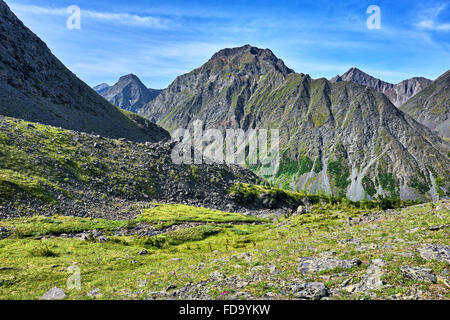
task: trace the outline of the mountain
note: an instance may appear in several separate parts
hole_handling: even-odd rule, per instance
[[[308,75],[297,73],[290,69],[268,49],[260,49],[247,45],[242,47],[223,50],[217,53],[201,67],[179,77],[155,99],[141,109],[140,114],[152,119],[169,131],[187,127],[198,119],[203,121],[205,128],[273,128],[280,129],[280,143],[282,150],[281,164],[275,177],[268,177],[276,184],[286,188],[345,195],[354,200],[379,196],[406,199],[429,199],[448,195],[450,161],[448,157],[450,145],[412,118],[395,107],[386,96],[369,87],[343,81],[334,84],[323,78],[314,80]],[[259,168],[254,166],[253,171],[258,173]]]
[[[147,103],[154,99],[160,94],[162,90],[150,89],[145,86],[136,75],[130,74],[125,76],[122,76],[116,84],[110,87],[104,84],[99,85],[94,88],[97,92],[110,102],[115,105],[127,111],[135,112]]]
[[[395,106],[399,107],[415,95],[430,85],[431,85],[432,81],[422,77],[417,77],[405,80],[397,84],[392,84],[373,77],[356,68],[351,68],[341,76],[337,76],[329,80],[333,83],[344,81],[351,81],[361,85],[371,87],[380,92],[386,95]]]
[[[0,114],[79,131],[91,132],[104,136],[116,138],[125,138],[137,141],[156,141],[169,138],[169,133],[144,118],[119,110],[101,97],[92,89],[69,70],[52,54],[48,47],[13,14],[3,0],[0,0]]]
[[[426,88],[400,107],[401,110],[410,115],[418,121],[431,129],[437,131],[442,137],[450,138],[450,70],[442,75]]]
[[[101,93],[108,89],[109,88],[111,87],[106,83],[103,83],[94,87],[93,88],[96,92],[100,94]]]

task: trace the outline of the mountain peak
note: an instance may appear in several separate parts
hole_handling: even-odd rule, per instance
[[[96,91],[106,99],[115,105],[123,109],[130,111],[135,112],[145,104],[149,102],[158,96],[161,90],[150,89],[146,87],[138,77],[134,74],[129,74],[120,77],[117,83],[101,91]]]
[[[387,96],[395,106],[399,107],[419,92],[429,86],[432,82],[431,80],[421,77],[417,77],[405,80],[397,84],[393,84],[374,77],[355,67],[352,67],[341,76],[338,75],[329,81],[333,83],[344,81],[350,81],[364,86],[371,87]]]
[[[255,66],[259,72],[266,73],[270,71],[270,69],[274,69],[284,74],[288,74],[294,71],[288,68],[287,68],[283,61],[277,57],[275,55],[270,49],[263,49],[246,44],[246,45],[239,47],[222,49],[213,55],[212,58],[203,66],[212,67],[220,65],[222,68],[227,66],[233,69],[243,70],[248,69],[246,71],[253,70]]]
[[[118,83],[123,82],[130,82],[130,81],[142,83],[140,79],[134,74],[129,74],[120,77]]]

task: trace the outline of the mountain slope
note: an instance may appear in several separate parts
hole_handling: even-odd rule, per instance
[[[344,81],[351,81],[358,84],[374,88],[376,90],[386,95],[394,105],[398,107],[407,101],[412,97],[430,85],[431,85],[432,81],[422,77],[417,77],[405,80],[395,85],[373,77],[356,68],[351,68],[341,76],[336,76],[329,81],[333,83]]]
[[[171,160],[171,151],[174,146],[174,142],[137,143],[122,139],[116,140],[11,118],[0,116],[0,219],[18,215],[35,213],[49,215],[60,213],[65,215],[99,217],[122,219],[128,214],[139,212],[139,203],[144,201],[148,205],[153,201],[173,202],[208,206],[214,208],[225,209],[234,203],[227,190],[236,183],[256,183],[261,180],[250,171],[237,166],[219,165],[175,165]]]
[[[122,137],[137,141],[157,141],[170,138],[168,133],[147,120],[121,111],[103,99],[92,89],[73,74],[53,55],[44,42],[29,30],[10,10],[3,0],[0,0],[0,114],[80,131],[93,132],[105,136],[117,138]]]
[[[431,129],[438,132],[442,137],[450,138],[450,70],[449,70],[437,79],[428,87],[400,107],[400,109]]]
[[[128,111],[135,112],[147,103],[154,99],[160,94],[162,90],[149,89],[142,83],[138,77],[132,74],[122,76],[116,84],[110,87],[101,87],[97,86],[97,92],[110,102],[119,107]]]
[[[269,50],[264,50],[248,46],[223,50],[216,54],[203,66],[178,78],[154,100],[140,110],[141,114],[156,121],[168,130],[187,127],[197,119],[204,121],[206,128],[280,128],[280,144],[282,148],[282,160],[277,175],[271,178],[274,182],[288,188],[345,195],[354,200],[382,196],[406,199],[426,199],[444,196],[447,192],[450,163],[447,153],[450,146],[427,129],[399,110],[383,95],[370,88],[350,82],[331,83],[325,79],[312,79],[307,75],[295,73],[291,70]]]

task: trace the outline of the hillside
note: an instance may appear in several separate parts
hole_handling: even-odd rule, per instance
[[[107,100],[116,106],[128,111],[135,112],[142,107],[142,106],[156,98],[162,90],[150,89],[145,86],[138,77],[132,74],[120,77],[117,83],[110,87],[104,85],[100,85],[94,88],[95,90]]]
[[[170,138],[168,133],[146,119],[120,111],[101,97],[92,89],[64,66],[51,52],[48,47],[13,14],[3,0],[0,0],[0,115],[8,116],[84,132],[99,134],[103,136],[115,138],[125,138],[136,141],[149,141],[154,142]]]
[[[20,215],[44,214],[51,215],[58,213],[76,216],[103,217],[111,219],[121,219],[136,215],[142,202],[160,201],[202,205],[220,209],[239,209],[238,204],[228,195],[228,189],[236,183],[255,183],[261,180],[248,170],[236,166],[216,165],[205,166],[189,165],[174,165],[171,160],[171,151],[174,146],[173,142],[145,143],[137,143],[124,139],[116,140],[102,137],[4,117],[0,115],[0,219]]]
[[[400,107],[400,110],[410,115],[415,119],[440,135],[447,138],[450,138],[450,69],[437,79],[428,87]]]
[[[434,199],[448,195],[450,160],[448,156],[450,145],[398,109],[382,94],[373,89],[350,82],[331,83],[325,79],[313,79],[308,75],[297,73],[290,69],[268,49],[264,50],[247,45],[239,48],[225,49],[217,53],[201,67],[179,77],[154,100],[143,107],[138,113],[154,120],[170,132],[178,128],[186,128],[198,119],[202,120],[207,128],[273,128],[280,129],[282,154],[282,159],[277,175],[269,178],[279,187],[345,196],[353,200],[369,199],[379,196],[406,199]],[[254,172],[258,172],[259,167],[253,167]]]

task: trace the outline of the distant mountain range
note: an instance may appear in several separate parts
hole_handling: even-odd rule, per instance
[[[201,67],[179,77],[155,99],[139,110],[140,114],[154,120],[169,131],[190,126],[197,119],[202,120],[207,128],[240,128],[246,130],[252,128],[277,128],[281,130],[282,161],[276,177],[270,177],[274,183],[287,188],[343,195],[355,200],[378,196],[399,197],[403,199],[429,199],[448,193],[448,177],[450,173],[449,144],[394,106],[388,98],[367,84],[373,84],[368,77],[354,70],[348,74],[350,79],[359,74],[365,77],[365,86],[341,79],[336,79],[332,82],[325,79],[313,79],[308,75],[294,72],[270,51],[246,45],[242,47],[221,50]],[[253,171],[258,172],[259,168],[254,166]],[[418,80],[416,88],[423,82]]]
[[[112,138],[125,138],[137,141],[156,141],[169,138],[169,133],[147,120],[134,114],[122,111],[112,105],[102,98],[91,88],[79,79],[60,62],[51,52],[46,45],[15,16],[4,2],[0,0],[0,115],[8,116],[84,132],[93,133]]]
[[[362,71],[356,68],[351,68],[341,76],[339,75],[329,80],[333,83],[343,81],[351,81],[355,83],[371,87],[380,92],[386,95],[395,106],[399,107],[415,95],[427,87],[432,84],[432,80],[421,77],[417,77],[405,80],[397,84],[392,84],[373,77]]]
[[[349,81],[370,87],[386,95],[392,103],[403,111],[410,115],[416,120],[423,124],[443,137],[450,138],[450,101],[449,93],[450,83],[450,71],[448,71],[440,77],[434,81],[421,77],[415,77],[401,82],[395,85],[373,77],[356,68],[352,68],[341,76],[336,76],[329,81],[335,83],[343,81]]]
[[[118,107],[131,112],[136,112],[147,103],[156,98],[163,90],[151,89],[146,87],[137,76],[133,74],[121,76],[117,83],[112,86],[104,83],[94,87],[94,90],[101,95],[107,100]]]

